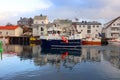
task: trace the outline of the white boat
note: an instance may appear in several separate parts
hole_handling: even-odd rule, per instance
[[[118,38],[116,39],[108,40],[108,43],[111,44],[116,45],[120,45],[120,38]]]

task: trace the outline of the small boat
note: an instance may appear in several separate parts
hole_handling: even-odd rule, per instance
[[[120,45],[120,38],[116,38],[118,39],[114,39],[108,40],[109,45],[110,44],[117,45]]]
[[[46,35],[40,36],[41,43],[41,47],[44,48],[80,48],[82,43],[81,39],[81,35],[79,34],[69,35],[65,35],[67,34],[62,33],[62,29],[57,28],[55,27],[51,27],[53,28],[49,28],[47,31],[48,34]]]

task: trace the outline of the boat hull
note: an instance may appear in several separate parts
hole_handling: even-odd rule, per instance
[[[43,49],[41,50],[41,54],[62,54],[67,52],[69,55],[75,55],[73,56],[77,55],[80,56],[82,52],[82,50],[80,49],[71,49],[73,50],[66,49],[68,50],[55,48],[51,48],[49,49]]]
[[[120,41],[118,41],[114,40],[116,41],[110,40],[109,39],[108,43],[114,45],[120,45]]]
[[[101,45],[101,41],[82,41],[82,45]]]
[[[69,40],[68,39],[68,43],[67,43],[62,40],[51,40],[41,39],[41,44],[42,48],[80,48],[82,43],[81,40],[82,39]]]

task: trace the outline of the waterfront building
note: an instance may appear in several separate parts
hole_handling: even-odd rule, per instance
[[[101,34],[102,27],[101,23],[95,21],[91,22],[83,21],[81,22],[73,22],[72,25],[74,27],[74,31],[72,32],[77,32],[81,33],[83,39],[84,38],[91,37],[92,38],[96,38],[97,37],[98,39],[100,32]]]
[[[34,18],[34,24],[48,24],[48,17],[41,14],[42,15],[36,16]]]
[[[46,29],[47,25],[48,24],[37,24],[35,25],[34,23],[33,32],[33,36],[39,36],[47,34],[47,27]]]
[[[103,56],[104,60],[105,60],[109,62],[110,63],[112,63],[110,64],[118,69],[120,69],[120,48],[117,46],[111,45],[107,50],[103,51],[103,54],[104,58]]]
[[[86,62],[87,61],[91,61],[89,62],[93,61],[100,62],[101,61],[101,57],[100,53],[101,51],[97,49],[89,47],[85,48],[82,48],[82,53],[83,53],[85,54],[81,54],[81,61]]]
[[[40,16],[35,16],[34,18],[33,31],[33,36],[38,36],[47,34],[47,25],[49,25],[48,22],[48,17],[41,14]]]
[[[31,18],[27,18],[23,17],[25,18],[20,17],[20,20],[17,21],[17,25],[22,26],[22,27],[25,26],[29,27],[32,26],[33,22],[33,19]]]
[[[17,26],[0,26],[0,37],[13,36],[21,36],[23,33],[23,29],[21,27]]]
[[[72,20],[64,19],[56,19],[52,22],[57,25],[56,26],[56,27],[60,27],[63,28],[67,27],[67,28],[72,24]]]
[[[65,19],[55,19],[53,22],[57,28],[61,28],[64,34],[65,34],[69,35],[71,27],[72,21],[73,20]]]
[[[112,20],[105,24],[104,23],[103,33],[105,34],[106,38],[119,38],[120,34],[120,16]]]

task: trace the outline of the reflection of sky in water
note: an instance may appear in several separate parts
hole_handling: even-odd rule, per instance
[[[5,49],[2,56],[3,57],[1,61],[0,59],[0,80],[28,80],[26,79],[31,80],[49,80],[47,79],[54,80],[76,80],[80,79],[81,80],[120,80],[120,56],[120,48],[115,46],[84,46],[79,50],[52,50],[44,50],[39,46],[18,46],[10,45],[4,48]]]

